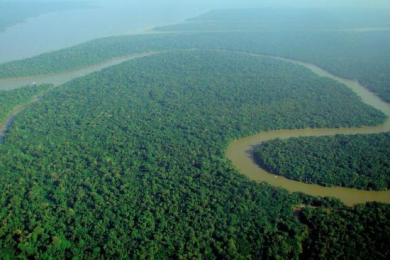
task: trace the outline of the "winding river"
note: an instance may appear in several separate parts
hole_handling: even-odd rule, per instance
[[[226,156],[233,164],[240,173],[255,181],[267,183],[277,187],[281,187],[291,192],[299,192],[314,196],[338,198],[348,206],[352,206],[356,204],[375,201],[385,203],[390,203],[390,191],[370,191],[336,186],[332,187],[325,187],[315,184],[309,184],[293,180],[267,172],[256,163],[252,155],[252,151],[254,147],[266,141],[276,139],[285,139],[295,137],[304,137],[333,136],[339,134],[349,135],[360,134],[370,134],[381,133],[390,131],[390,109],[389,104],[385,102],[373,93],[355,81],[338,77],[322,69],[315,65],[295,60],[280,57],[264,56],[268,58],[281,60],[303,66],[309,69],[319,76],[330,78],[343,84],[355,92],[361,99],[365,103],[383,112],[387,117],[384,123],[374,126],[347,128],[313,128],[284,130],[277,130],[262,132],[252,136],[242,138],[232,142],[228,147],[226,151]],[[249,54],[255,56],[263,56],[265,55]]]
[[[283,130],[278,130],[262,132],[252,136],[242,138],[232,142],[228,147],[226,151],[226,156],[236,168],[241,173],[251,179],[260,182],[265,182],[274,186],[283,188],[291,192],[299,192],[314,196],[338,198],[347,205],[351,206],[356,204],[373,201],[389,203],[390,199],[390,191],[370,191],[334,186],[336,187],[325,187],[318,185],[305,183],[288,179],[284,177],[273,174],[266,171],[256,164],[252,156],[252,151],[255,146],[272,139],[284,139],[294,137],[303,137],[310,136],[314,137],[323,136],[330,136],[340,134],[350,135],[359,134],[370,134],[386,132],[390,131],[390,105],[382,100],[373,93],[359,84],[357,81],[346,79],[336,76],[322,69],[315,65],[295,60],[279,57],[248,53],[236,52],[252,56],[265,57],[268,59],[276,59],[303,66],[309,69],[319,76],[332,79],[345,85],[352,90],[361,98],[363,102],[383,112],[387,117],[384,123],[377,126],[346,128],[314,128]],[[0,79],[0,90],[9,90],[32,84],[53,84],[57,86],[72,80],[121,63],[129,60],[158,54],[160,52],[146,52],[123,57],[118,57],[99,64],[86,67],[76,70],[55,74],[43,75],[28,77],[4,79]],[[12,123],[16,114],[24,108],[16,108],[4,124],[0,124],[0,144],[6,131]]]

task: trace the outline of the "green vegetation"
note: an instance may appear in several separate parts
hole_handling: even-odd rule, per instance
[[[213,38],[208,39],[203,46],[213,45],[212,48],[225,48],[287,57],[313,63],[337,75],[350,79],[356,79],[363,85],[378,94],[382,99],[389,101],[390,90],[389,49],[390,36],[389,31],[389,11],[381,9],[368,10],[354,9],[262,9],[217,10],[187,21],[185,23],[157,28],[158,31],[179,32],[209,32]]]
[[[301,259],[390,259],[390,214],[389,205],[373,203],[369,203],[365,205],[359,205],[352,208],[341,207],[332,209],[305,207],[302,211],[298,212],[298,216],[301,222],[308,226],[309,237],[303,241],[303,251]]]
[[[338,135],[334,137],[312,137],[292,138],[285,140],[276,139],[271,141],[266,142],[255,148],[254,153],[255,160],[265,169],[275,174],[282,175],[288,178],[309,183],[315,183],[326,186],[337,186],[356,187],[361,189],[380,190],[389,188],[390,180],[390,136],[387,132],[383,134],[363,135],[344,136],[346,135]]]
[[[128,62],[71,82],[55,89],[38,103],[18,115],[4,145],[0,146],[0,258],[35,259],[201,259],[297,259],[305,256],[307,248],[324,247],[323,240],[315,237],[317,230],[300,222],[294,215],[293,207],[301,203],[324,207],[340,207],[339,203],[300,195],[289,195],[286,191],[250,181],[236,172],[224,157],[225,146],[233,139],[268,129],[373,125],[384,120],[384,115],[361,102],[355,94],[345,87],[328,79],[320,78],[303,67],[280,61],[223,52],[185,51],[168,53]],[[357,251],[355,255],[365,258],[387,258],[388,254],[380,255],[387,241],[385,232],[370,230],[363,241],[367,254]],[[365,218],[378,229],[388,227],[388,220],[373,221],[379,216],[367,210],[357,217]],[[339,258],[341,253],[326,249],[318,257]],[[340,229],[350,216],[339,217],[335,230]],[[332,242],[346,242],[345,235],[333,235]],[[312,221],[323,214],[306,215],[306,221]],[[349,254],[353,254],[356,247],[350,245]],[[387,213],[388,205],[379,211]]]
[[[208,32],[263,31],[267,32],[278,31],[298,31],[303,30],[307,31],[330,30],[334,31],[351,30],[356,30],[364,28],[371,28],[376,29],[389,28],[389,11],[384,9],[362,9],[358,8],[352,9],[345,8],[331,9],[309,8],[277,8],[273,9],[265,8],[263,9],[233,9],[215,10],[188,20],[183,23],[155,28],[159,31],[172,32]]]
[[[56,73],[80,68],[91,65],[100,63],[118,56],[124,56],[141,52],[153,50],[159,50],[163,49],[163,40],[166,40],[166,37],[160,37],[153,35],[148,36],[128,36],[114,37],[99,39],[69,48],[44,54],[30,58],[22,60],[5,63],[0,65],[0,78],[16,77],[21,76],[29,76],[43,74]]]
[[[347,21],[337,21],[329,27],[340,29],[337,31],[324,27],[323,22],[335,20],[330,13],[324,13],[325,17],[317,17],[317,13],[307,13],[305,20],[311,23],[303,28],[294,27],[289,30],[283,30],[284,24],[278,25],[272,25],[272,20],[279,20],[273,11],[258,12],[246,10],[236,14],[228,11],[208,14],[204,16],[206,20],[200,18],[186,23],[188,25],[195,21],[195,32],[185,32],[186,26],[182,25],[165,28],[172,29],[173,34],[154,34],[148,35],[111,37],[92,41],[78,46],[42,55],[32,58],[0,65],[0,78],[59,72],[98,63],[114,57],[127,55],[139,52],[150,51],[184,49],[223,49],[287,57],[312,63],[317,65],[335,74],[346,78],[358,80],[362,84],[379,95],[384,100],[389,101],[389,74],[390,34],[388,30],[380,31],[363,32],[349,31],[349,28],[364,27],[388,27],[388,13],[381,11],[382,16],[368,15],[369,19],[365,19],[364,14],[356,13],[348,14]],[[237,26],[237,18],[248,14],[247,28],[239,26],[241,30],[229,31],[232,25]],[[212,22],[212,30],[208,31],[209,22]],[[350,26],[347,22],[357,22]],[[272,26],[267,29],[261,26]],[[273,28],[280,25],[280,29]],[[318,25],[323,20],[322,25]]]
[[[18,105],[23,105],[31,102],[32,98],[37,96],[41,94],[47,90],[51,87],[46,85],[42,85],[40,86],[36,86],[20,88],[15,90],[5,91],[0,91],[0,127],[8,117]]]

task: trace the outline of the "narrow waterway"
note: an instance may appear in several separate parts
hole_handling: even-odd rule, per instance
[[[228,147],[226,151],[226,156],[233,164],[239,172],[251,179],[260,182],[265,182],[277,187],[281,187],[291,192],[299,192],[315,196],[328,197],[334,197],[339,199],[347,205],[351,206],[360,203],[375,201],[389,203],[390,199],[390,191],[370,191],[334,186],[336,187],[325,187],[318,185],[305,183],[292,180],[267,172],[255,163],[252,155],[252,151],[255,146],[272,139],[284,139],[294,137],[307,137],[330,136],[340,134],[350,135],[359,134],[370,134],[388,132],[390,129],[390,109],[389,104],[380,99],[379,97],[355,81],[336,76],[326,71],[315,65],[291,59],[250,53],[244,53],[252,56],[265,57],[268,59],[276,59],[300,65],[309,69],[319,76],[332,79],[345,85],[356,93],[361,99],[365,103],[383,112],[387,117],[385,122],[377,126],[365,127],[343,128],[314,128],[283,130],[278,130],[262,132],[252,136],[242,138],[232,142]],[[55,74],[42,75],[27,77],[4,79],[0,79],[0,90],[9,90],[33,84],[52,84],[56,86],[63,84],[69,81],[121,63],[132,59],[155,55],[160,52],[146,52],[128,56],[115,58],[99,64],[86,67],[76,70]],[[4,135],[9,127],[11,126],[15,117],[23,108],[21,108],[12,113],[5,123],[0,124],[0,144],[4,139]]]
[[[8,118],[4,124],[0,124],[0,144],[3,144],[5,135],[7,131],[12,124],[14,120],[15,115],[14,114]]]
[[[128,56],[118,57],[99,64],[89,66],[76,70],[53,74],[41,75],[26,77],[0,79],[0,90],[10,90],[35,84],[51,84],[55,86],[61,85],[74,79],[82,77],[87,75],[122,63],[129,60],[151,56],[160,53],[158,52],[145,52]],[[2,123],[0,123],[0,144],[4,142],[4,138],[7,131],[12,125],[16,115],[29,106],[38,101],[39,96],[35,96],[29,103],[16,106],[7,119]]]
[[[158,52],[145,52],[127,56],[117,57],[98,64],[93,65],[74,70],[53,74],[38,75],[34,76],[26,77],[12,78],[0,79],[0,90],[10,90],[34,84],[52,84],[58,86],[63,84],[76,78],[79,78],[87,75],[122,63],[129,60],[150,56],[160,53]]]
[[[304,66],[320,76],[330,78],[345,85],[352,90],[361,98],[363,102],[383,112],[387,117],[384,123],[377,126],[346,128],[323,128],[317,129],[313,128],[269,131],[259,133],[255,135],[239,139],[230,143],[226,151],[226,156],[233,164],[240,173],[255,181],[261,182],[265,182],[277,187],[281,187],[291,192],[299,192],[314,196],[338,198],[348,206],[352,206],[356,204],[374,201],[385,203],[389,203],[390,199],[390,191],[370,191],[336,186],[332,187],[325,187],[314,184],[309,184],[285,178],[268,172],[256,164],[252,154],[254,147],[266,141],[276,139],[283,139],[295,137],[308,137],[330,136],[340,134],[348,135],[361,134],[370,134],[388,132],[390,129],[390,109],[389,104],[380,99],[379,97],[355,81],[338,77],[326,71],[315,65],[290,59],[279,57],[273,57],[265,56],[271,59],[277,59]],[[249,54],[255,56],[263,56],[265,55]]]

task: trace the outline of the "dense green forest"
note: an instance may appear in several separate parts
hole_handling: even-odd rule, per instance
[[[208,14],[204,16],[206,20],[197,19],[189,21],[185,24],[169,27],[171,33],[164,33],[144,35],[111,37],[96,40],[74,47],[37,56],[29,59],[7,63],[0,65],[0,78],[22,76],[51,73],[74,69],[101,62],[114,57],[132,54],[145,51],[185,49],[223,49],[257,53],[292,58],[313,63],[335,74],[346,78],[358,80],[362,84],[378,94],[384,100],[389,101],[390,90],[389,79],[389,46],[390,34],[388,29],[378,31],[376,27],[388,28],[388,13],[377,17],[369,14],[369,18],[377,18],[379,22],[369,19],[360,21],[358,13],[351,15],[359,21],[354,26],[350,26],[344,21],[336,20],[338,31],[321,26],[300,28],[292,28],[288,30],[273,28],[271,22],[275,14],[275,10],[262,12],[262,16],[251,10],[244,10],[240,15],[247,14],[250,19],[246,28],[234,31],[229,31],[232,25],[236,25],[238,15],[228,11]],[[348,28],[362,27],[364,23],[369,28],[375,27],[376,30],[365,32],[352,31]],[[185,25],[190,25],[192,21],[196,22],[195,32],[185,32]],[[306,21],[318,22],[317,13],[307,14]],[[214,28],[209,30],[207,26],[210,20]],[[261,26],[272,26],[261,30]],[[327,13],[321,12],[330,20]]]
[[[282,175],[288,178],[309,183],[315,183],[326,186],[342,186],[373,190],[382,190],[389,188],[390,180],[390,133],[384,133],[382,134],[360,135],[343,135],[319,137],[304,137],[292,138],[285,140],[277,139],[263,143],[254,149],[254,156],[256,161],[265,169],[275,174]]]
[[[306,207],[297,212],[300,221],[307,226],[308,234],[309,238],[304,239],[303,244],[303,252],[300,257],[303,259],[350,259],[367,259],[371,258],[382,259],[390,259],[390,213],[388,205],[375,203],[369,203],[364,205],[359,205],[352,208],[340,207],[331,208],[317,207]]]
[[[154,30],[170,32],[200,32],[255,31],[297,31],[304,30],[308,31],[327,30],[362,30],[362,28],[378,29],[389,28],[390,17],[388,9],[371,9],[349,8],[330,9],[322,8],[267,8],[263,9],[232,9],[214,10],[193,18],[189,19],[182,23],[171,25],[158,27]]]
[[[250,181],[238,173],[224,157],[225,148],[231,140],[264,130],[284,128],[355,126],[376,124],[385,120],[383,114],[366,105],[349,89],[331,80],[318,77],[303,67],[280,61],[224,52],[185,51],[166,53],[127,62],[76,80],[54,89],[38,103],[18,115],[0,150],[0,258],[35,259],[63,258],[75,259],[292,259],[316,257],[323,258],[388,258],[388,218],[389,206],[373,206],[380,211],[376,214],[367,206],[351,210],[337,202],[295,194],[290,196],[286,191]],[[310,224],[324,215],[321,211],[330,208],[338,211],[327,228],[319,229]],[[340,231],[350,229],[351,239],[361,235],[365,251]],[[314,212],[307,209],[295,216],[295,206],[300,204],[320,207]],[[335,252],[325,246],[340,242],[349,251]],[[339,232],[326,237],[322,234]]]
[[[337,75],[347,78],[357,80],[366,87],[375,92],[384,100],[389,101],[389,59],[389,44],[390,38],[389,31],[389,11],[384,9],[336,9],[240,9],[236,10],[216,10],[192,19],[180,24],[156,28],[156,30],[166,32],[203,32],[212,34],[213,38],[205,46],[212,44],[211,48],[225,48],[287,57],[313,63]]]
[[[33,97],[38,96],[43,93],[51,87],[46,85],[37,86],[25,87],[14,90],[6,91],[0,91],[0,127],[7,118],[13,111],[17,106],[26,104],[31,101]]]

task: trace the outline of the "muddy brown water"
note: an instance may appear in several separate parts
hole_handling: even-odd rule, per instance
[[[314,196],[325,197],[333,197],[339,199],[348,206],[352,206],[356,204],[375,201],[385,203],[390,203],[390,191],[374,191],[362,190],[337,186],[330,187],[326,187],[315,184],[309,184],[293,180],[267,172],[255,162],[252,155],[252,151],[255,146],[269,140],[278,139],[283,139],[297,137],[308,137],[330,136],[341,134],[348,135],[381,133],[390,131],[390,109],[389,104],[385,102],[373,93],[355,81],[338,77],[326,71],[315,65],[295,60],[278,57],[269,57],[272,59],[276,59],[304,66],[320,76],[330,78],[345,85],[356,93],[361,99],[365,103],[383,112],[387,117],[384,123],[376,126],[345,128],[314,128],[266,131],[231,142],[226,151],[226,156],[240,173],[257,182],[265,182],[274,186],[283,188],[291,192],[299,192]]]
[[[390,199],[390,191],[369,191],[335,186],[333,187],[325,187],[318,185],[305,183],[288,179],[268,172],[257,165],[253,159],[252,154],[253,147],[269,140],[278,139],[284,139],[294,137],[307,137],[330,136],[340,134],[350,135],[359,134],[369,134],[387,132],[390,130],[390,105],[382,100],[372,92],[360,85],[357,81],[341,78],[326,71],[315,65],[287,58],[269,56],[257,54],[245,53],[248,55],[262,57],[269,59],[276,59],[303,66],[309,69],[319,76],[330,78],[345,85],[356,93],[361,99],[365,103],[383,112],[387,117],[386,121],[378,126],[366,127],[342,128],[322,128],[318,129],[314,128],[265,131],[252,136],[245,137],[234,141],[229,145],[226,151],[226,156],[240,173],[257,182],[265,182],[277,187],[281,187],[291,192],[299,192],[315,196],[326,197],[334,197],[339,199],[347,205],[351,206],[360,203],[373,201],[389,203]],[[72,80],[121,63],[132,59],[155,55],[160,52],[146,52],[128,56],[118,57],[96,65],[88,66],[80,69],[60,73],[7,79],[0,79],[0,90],[9,90],[33,84],[52,84],[56,86],[60,85]],[[17,113],[22,110],[18,109],[0,126],[0,143],[3,138],[6,131],[11,125]]]

